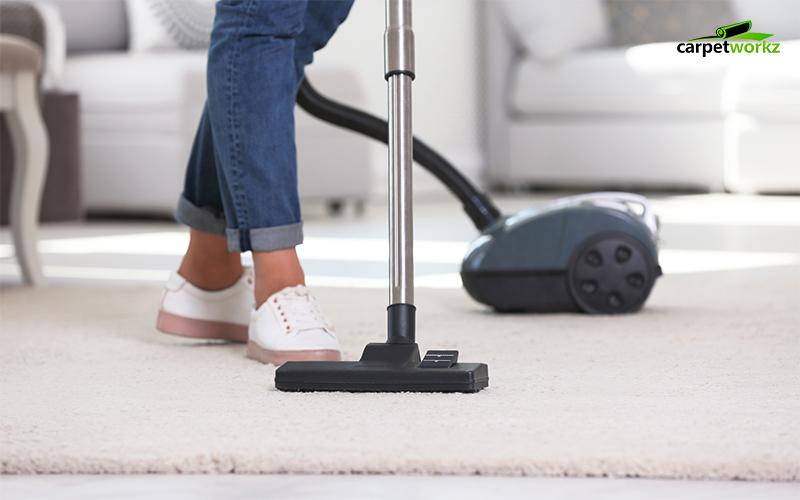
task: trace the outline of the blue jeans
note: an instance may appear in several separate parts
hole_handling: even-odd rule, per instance
[[[223,0],[218,2],[209,50],[207,73],[208,96],[188,164],[184,188],[175,215],[176,219],[198,231],[226,236],[230,252],[269,251],[291,248],[303,242],[302,225],[297,187],[297,170],[294,122],[294,110],[296,95],[306,65],[312,62],[314,51],[324,47],[339,25],[348,14],[354,0],[257,0],[243,1]]]

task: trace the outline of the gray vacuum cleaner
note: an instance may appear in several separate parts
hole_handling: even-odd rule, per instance
[[[536,311],[540,312],[577,311],[599,314],[627,313],[640,310],[661,271],[658,261],[658,220],[646,198],[628,193],[607,192],[567,197],[499,220],[486,227],[470,247],[462,265],[461,275],[464,286],[473,298],[500,311]]]
[[[485,364],[471,363],[458,363],[458,351],[430,351],[421,360],[419,348],[415,341],[415,311],[414,300],[412,189],[413,137],[411,131],[411,83],[414,78],[414,51],[410,0],[386,0],[385,71],[389,93],[389,123],[383,122],[389,148],[390,184],[390,290],[391,304],[388,308],[388,339],[386,343],[372,343],[367,345],[360,360],[356,362],[287,362],[276,370],[275,383],[277,389],[287,391],[341,391],[364,392],[409,391],[440,392],[477,392],[488,385],[488,369]]]

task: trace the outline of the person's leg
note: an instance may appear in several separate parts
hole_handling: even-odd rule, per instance
[[[178,273],[193,285],[202,290],[213,291],[226,289],[234,284],[241,278],[243,271],[240,255],[236,253],[232,253],[228,250],[227,237],[203,232],[190,228],[190,243],[179,268]]]
[[[331,325],[304,284],[304,276],[294,247],[302,242],[302,226],[297,188],[296,154],[294,138],[294,111],[298,81],[295,62],[296,40],[304,31],[307,2],[294,1],[246,2],[219,1],[211,43],[208,81],[209,107],[227,227],[228,244],[231,251],[252,251],[256,276],[255,287],[256,308],[251,317],[248,333],[248,357],[277,365],[289,360],[340,360],[339,344]]]
[[[209,111],[220,175],[220,184],[227,228],[228,247],[231,252],[253,251],[257,306],[275,292],[304,282],[302,270],[293,247],[302,242],[302,225],[297,191],[296,154],[294,143],[294,107],[296,87],[294,71],[294,39],[302,30],[306,1],[271,1],[219,2],[209,53],[208,72]]]
[[[225,162],[216,158],[211,122],[206,105],[198,131],[187,171],[185,188],[175,217],[192,227],[190,244],[179,271],[181,275],[194,285],[207,290],[217,290],[231,285],[241,276],[242,270],[238,254],[224,251],[226,246],[236,246],[220,237],[223,233],[223,196],[227,195],[229,207],[237,205],[227,180],[234,176],[234,189],[242,183],[236,183],[236,176],[245,177],[243,169],[228,172],[220,166]],[[352,5],[352,0],[310,1],[302,15],[302,31],[295,37],[293,58],[295,73],[295,89],[302,77],[304,67],[313,60],[313,52],[323,47],[347,15]],[[304,276],[294,247],[269,251],[254,250],[253,254],[256,271],[256,298],[259,305],[272,294],[286,287],[304,283]],[[237,45],[235,39],[247,32],[243,25],[261,22],[268,18],[265,11],[254,5],[239,5],[222,13],[235,20],[220,23],[217,50],[210,55],[209,80],[218,74],[210,66],[220,61],[211,59]],[[298,2],[292,2],[296,5],[270,7],[273,18],[276,14],[284,16],[261,30],[261,37],[289,35],[298,28],[291,18],[299,13]],[[299,220],[299,203],[294,195],[290,201],[293,213],[283,220]],[[228,77],[235,75],[235,58],[227,54]],[[249,213],[245,207],[239,220],[247,220]],[[228,98],[225,103],[235,108],[236,99]],[[284,111],[276,116],[286,116],[285,107],[278,104],[278,109]],[[294,123],[284,118],[288,130]],[[286,46],[286,42],[263,44]],[[278,167],[294,163],[291,158]],[[281,61],[286,59],[285,55],[276,59]],[[229,91],[231,81],[225,81]],[[240,234],[233,237],[248,236]]]
[[[174,218],[190,227],[190,243],[178,272],[170,274],[160,300],[156,327],[165,333],[196,338],[216,339],[246,342],[248,338],[248,324],[253,302],[253,278],[249,271],[242,268],[240,254],[228,252],[220,188],[217,177],[216,159],[207,107],[202,115],[187,168],[184,187]]]
[[[296,36],[294,46],[295,87],[292,96],[292,108],[296,97],[297,87],[302,79],[304,66],[313,61],[313,52],[324,47],[338,27],[346,19],[354,0],[311,0],[307,4],[302,20],[303,30]],[[295,249],[295,247],[272,251],[253,251],[253,256],[256,275],[255,293],[257,306],[263,304],[270,296],[286,287],[305,283],[304,274]]]
[[[354,0],[310,0],[307,5],[303,20],[303,31],[295,38],[294,51],[295,77],[295,99],[297,87],[302,79],[304,67],[313,61],[313,53],[325,46],[338,27],[346,19]],[[257,305],[261,305],[274,293],[286,287],[305,283],[304,274],[294,247],[270,252],[254,251],[253,255],[256,272],[256,285],[255,292]]]
[[[304,31],[296,38],[294,59],[295,63],[296,80],[298,87],[303,79],[305,66],[313,62],[314,52],[324,48],[341,23],[345,21],[355,0],[310,0],[308,4],[303,20]]]
[[[248,346],[248,357],[278,364],[288,359],[338,359],[338,345],[333,330],[304,286],[304,276],[294,247],[303,241],[297,192],[293,110],[303,66],[312,60],[314,50],[322,48],[349,11],[352,1],[336,2],[313,2],[309,11],[302,1],[241,2],[221,1],[218,5],[209,53],[208,76],[209,97],[187,171],[187,182],[175,217],[192,227],[191,240],[180,274],[207,290],[218,289],[233,281],[241,265],[236,252],[252,250],[255,264],[257,307],[275,293],[275,304],[258,308],[250,323],[257,322],[257,343]],[[252,280],[246,273],[230,289],[217,292],[192,291],[197,300],[180,295],[181,291],[194,289],[178,276],[171,278],[162,300],[163,331],[198,337],[185,318],[208,315],[207,307],[224,293],[227,300],[233,300]],[[195,310],[176,319],[165,302],[175,303],[173,308]],[[219,336],[216,330],[212,333],[215,338],[235,338],[227,335]],[[274,322],[280,327],[275,337]]]
[[[287,287],[305,285],[305,276],[295,249],[294,248],[273,251],[253,252],[254,267],[256,276],[255,293],[256,307],[260,306],[272,295]]]
[[[177,273],[201,290],[220,290],[230,287],[242,276],[243,271],[239,254],[228,251],[222,200],[217,175],[217,168],[211,127],[206,105],[201,118],[186,171],[184,190],[179,200],[174,218],[190,227],[190,244]]]

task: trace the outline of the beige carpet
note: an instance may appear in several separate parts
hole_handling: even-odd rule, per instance
[[[244,346],[197,343],[159,334],[153,328],[157,289],[9,289],[2,292],[0,451],[3,472],[322,472],[618,476],[800,480],[800,271],[795,266],[769,269],[663,277],[643,313],[622,317],[593,317],[581,315],[496,315],[484,310],[459,290],[418,290],[418,330],[423,349],[458,348],[463,360],[489,363],[491,386],[479,394],[304,394],[275,392],[272,369],[244,358]],[[316,294],[340,331],[345,359],[356,359],[366,341],[384,339],[386,294],[375,290],[317,289]]]

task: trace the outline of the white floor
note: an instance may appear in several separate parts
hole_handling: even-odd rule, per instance
[[[171,498],[391,499],[488,498],[517,499],[659,499],[666,498],[697,499],[800,499],[800,484],[631,479],[380,476],[308,476],[286,475],[244,476],[0,476],[0,499]],[[651,196],[662,223],[661,261],[666,273],[724,272],[733,269],[800,264],[800,198],[719,195]],[[159,283],[178,265],[188,237],[186,229],[168,222],[103,222],[46,224],[40,230],[40,247],[46,275],[52,285],[74,287],[103,284],[113,287]],[[304,207],[306,244],[299,248],[310,286],[359,286],[385,289],[388,270],[386,263],[386,210],[382,203],[373,203],[361,217],[348,213],[331,219],[319,206]],[[460,258],[469,242],[478,234],[455,201],[437,197],[419,200],[415,206],[418,286],[457,287]],[[0,231],[0,287],[19,286],[19,277],[8,230]],[[557,196],[499,196],[498,203],[506,213],[513,213]]]
[[[769,197],[717,195],[653,196],[653,202],[662,222],[660,262],[665,273],[671,274],[796,264],[800,262],[800,199],[793,197]],[[106,222],[44,224],[39,234],[44,272],[53,285],[107,284],[114,287],[123,284],[161,283],[178,265],[188,242],[188,230],[175,222]],[[388,259],[386,208],[376,201],[360,216],[347,213],[338,217],[328,217],[319,206],[305,207],[305,244],[298,248],[310,286],[351,286],[387,289]],[[448,197],[419,200],[415,207],[415,273],[418,287],[461,287],[458,268],[469,243],[479,234],[455,201]],[[11,286],[20,282],[9,233],[4,229],[0,234],[0,286]],[[550,196],[505,196],[496,200],[505,213],[512,214],[556,197]],[[243,260],[251,261],[246,253]]]
[[[232,500],[249,499],[290,500],[322,499],[329,500],[441,500],[446,499],[469,500],[475,499],[510,500],[662,500],[666,499],[697,500],[723,499],[728,500],[796,500],[800,495],[800,483],[774,483],[592,478],[553,478],[418,476],[248,475],[192,476],[159,475],[137,476],[57,476],[3,476],[0,480],[0,494],[3,499],[71,500],[110,499],[122,500],[147,498],[176,500],[191,499],[219,499]]]

